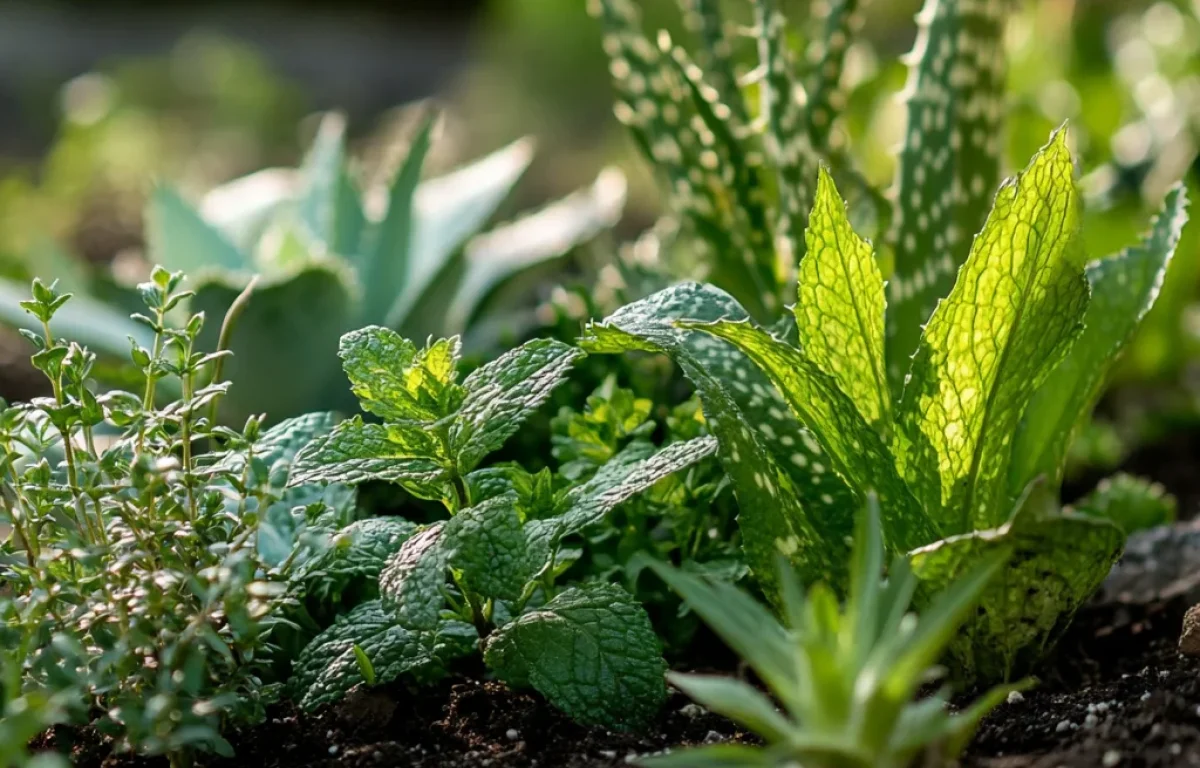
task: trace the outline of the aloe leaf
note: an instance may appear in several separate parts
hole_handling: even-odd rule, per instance
[[[299,172],[290,168],[267,168],[213,188],[202,198],[199,210],[204,220],[220,230],[237,249],[244,253],[251,253],[266,228],[281,210],[294,203],[300,180]]]
[[[841,84],[847,53],[863,20],[860,0],[831,0],[814,5],[813,31],[806,52],[809,68],[805,83],[807,97],[806,112],[808,131],[814,146],[821,149],[828,148],[830,135],[836,118],[844,107],[845,97]]]
[[[948,538],[910,553],[913,571],[922,584],[917,597],[923,602],[959,581],[979,563],[997,553],[1009,553],[1008,567],[1001,569],[984,591],[976,611],[972,613],[948,649],[954,668],[963,681],[1008,680],[1048,652],[1081,604],[1097,590],[1120,553],[1125,537],[1121,528],[1107,520],[1069,512],[1059,512],[1044,486],[1028,493],[1013,519],[998,528],[977,531]]]
[[[744,319],[747,313],[727,294],[710,286],[684,284],[658,293],[619,310],[600,324],[589,324],[580,345],[593,354],[647,351],[668,354],[693,383],[702,401],[706,420],[719,442],[719,456],[739,498],[739,524],[747,561],[769,596],[777,595],[777,556],[785,554],[805,579],[841,581],[847,539],[852,530],[853,495],[840,478],[829,470],[829,459],[816,440],[793,419],[779,393],[746,356],[719,340],[676,326],[681,317],[706,323],[724,317]]]
[[[688,325],[732,343],[758,365],[780,391],[797,419],[809,429],[822,447],[830,463],[822,471],[837,474],[861,494],[873,490],[878,494],[887,541],[894,551],[903,551],[939,538],[938,528],[913,496],[898,472],[893,458],[882,437],[865,420],[852,400],[838,387],[837,382],[794,347],[745,322],[720,321],[709,325]]]
[[[470,165],[443,176],[423,182],[415,191],[412,243],[406,282],[387,314],[387,327],[397,328],[408,318],[417,301],[469,237],[477,233],[495,213],[525,171],[533,157],[533,143],[527,139],[521,139]]]
[[[966,260],[972,237],[982,227],[1000,176],[1006,64],[1003,35],[1012,0],[976,3],[965,0],[927,0],[917,19],[920,28],[913,52],[906,89],[907,127],[899,161],[896,189],[897,209],[890,240],[894,250],[895,270],[889,283],[888,356],[893,392],[900,393],[909,359],[918,345],[922,328],[939,300],[949,293],[960,265]]]
[[[760,65],[765,70],[760,88],[761,114],[766,120],[765,148],[777,168],[781,215],[777,239],[785,248],[785,258],[791,264],[803,254],[804,244],[802,234],[814,197],[818,166],[807,129],[804,109],[797,99],[798,82],[786,36],[786,19],[777,6],[776,0],[755,0],[755,18],[757,27]]]
[[[523,271],[567,253],[578,244],[585,242],[616,223],[620,216],[625,202],[627,185],[623,174],[614,167],[603,170],[589,188],[574,193],[518,220],[495,228],[471,240],[465,250],[466,271],[447,315],[445,332],[462,334],[470,321],[503,283]]]
[[[833,376],[839,386],[855,403],[866,420],[887,429],[890,423],[891,403],[884,361],[884,284],[872,247],[854,232],[847,217],[846,208],[828,172],[821,168],[815,202],[806,234],[806,253],[799,266],[797,303],[794,309],[800,344],[805,353],[820,369]]]
[[[247,270],[251,268],[249,255],[239,250],[215,227],[204,220],[196,209],[183,200],[174,189],[160,184],[153,191],[147,204],[145,220],[148,257],[153,262],[171,271],[182,271],[196,278],[206,270]]]
[[[130,336],[145,349],[153,346],[154,334],[147,327],[133,321],[126,315],[84,294],[75,295],[57,310],[51,322],[51,329],[57,336],[71,340],[107,357],[127,358],[130,347]],[[0,278],[0,321],[12,327],[25,329],[41,334],[42,324],[20,306],[20,302],[30,300],[29,284],[18,283]]]
[[[1086,419],[1101,394],[1106,375],[1157,298],[1187,218],[1188,201],[1185,188],[1178,184],[1168,193],[1160,213],[1141,243],[1088,265],[1086,271],[1092,294],[1085,319],[1085,328],[1065,359],[1057,366],[1030,401],[1015,440],[1009,490],[1014,493],[1039,475],[1045,475],[1056,489],[1061,482],[1069,443],[1081,422]]]
[[[335,224],[330,247],[334,252],[359,266],[362,259],[364,240],[368,224],[363,206],[362,195],[348,167],[344,166],[340,170],[336,194],[336,213]]]
[[[336,351],[340,337],[352,321],[354,294],[350,277],[341,265],[313,261],[297,271],[260,283],[245,306],[228,339],[228,347],[234,354],[224,362],[224,373],[233,384],[229,394],[220,402],[221,419],[226,423],[243,423],[249,415],[266,413],[272,422],[309,411],[322,401],[331,381],[340,375],[335,367],[320,364]],[[216,349],[223,317],[245,287],[243,282],[226,275],[214,275],[198,284],[190,303],[191,312],[204,312],[208,319],[197,342],[200,349]]]
[[[388,187],[386,212],[374,231],[374,241],[368,244],[368,252],[360,269],[364,286],[361,323],[386,324],[393,305],[405,291],[414,266],[412,257],[415,237],[415,195],[419,185],[426,156],[431,145],[433,129],[437,116],[429,113],[419,126],[405,158]]]
[[[1061,131],[1034,157],[1025,171],[1000,189],[992,212],[952,290],[926,325],[898,411],[894,450],[905,477],[927,510],[939,510],[939,523],[947,534],[992,528],[1007,520],[1012,510],[1008,476],[1013,452],[1012,439],[1027,403],[1080,334],[1088,299],[1088,285],[1082,269],[1071,260],[1079,223],[1078,199],[1065,133]]]
[[[699,38],[698,61],[712,87],[716,89],[720,102],[727,106],[738,123],[746,124],[749,120],[746,102],[738,82],[733,48],[736,38],[722,12],[720,0],[680,0],[684,25]]]
[[[337,226],[339,189],[345,158],[346,119],[341,113],[329,112],[322,118],[314,140],[301,166],[301,179],[296,211],[300,219],[309,229],[314,236],[326,243],[334,242]]]

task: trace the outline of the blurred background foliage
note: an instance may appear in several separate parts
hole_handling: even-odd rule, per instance
[[[172,13],[172,24],[127,24],[157,38],[139,43],[137,57],[105,55],[54,83],[44,72],[27,84],[0,59],[0,89],[26,94],[13,130],[43,129],[34,143],[0,139],[0,272],[11,278],[58,277],[69,288],[114,300],[145,268],[142,211],[154,181],[166,179],[192,201],[223,182],[265,167],[296,167],[316,130],[320,110],[344,106],[351,113],[349,149],[366,177],[383,172],[412,133],[411,113],[401,103],[433,96],[446,111],[425,166],[428,175],[438,174],[528,134],[538,150],[521,183],[496,214],[497,222],[588,185],[605,165],[616,164],[628,177],[628,202],[614,235],[590,244],[542,278],[534,298],[542,303],[539,319],[566,335],[586,314],[604,311],[632,292],[637,260],[654,257],[627,245],[660,217],[655,181],[612,114],[612,91],[598,26],[587,14],[585,0],[495,0],[391,6],[355,0],[347,3],[205,4]],[[1018,167],[1057,125],[1069,120],[1087,200],[1086,254],[1100,257],[1134,241],[1171,182],[1183,176],[1196,193],[1200,127],[1200,0],[1025,0],[1009,25],[1009,167]],[[1079,445],[1079,463],[1109,463],[1171,423],[1189,423],[1200,410],[1200,227],[1188,227],[1158,305],[1119,371],[1097,427]],[[847,60],[848,111],[837,134],[864,176],[883,187],[892,179],[904,114],[894,95],[902,88],[920,0],[868,3],[864,33]],[[164,12],[156,3],[116,2],[60,4],[56,17],[76,26],[110,4],[113,18],[153,19]],[[0,346],[0,396],[28,396],[18,362],[26,353],[19,340],[5,338]],[[666,27],[681,36],[675,0],[643,0],[647,29]],[[315,35],[331,54],[316,58],[291,49]],[[810,1],[782,3],[795,20],[808,17]],[[749,22],[749,3],[729,0],[728,12]],[[245,17],[229,16],[233,7],[255,9]],[[303,30],[292,47],[284,39]]]

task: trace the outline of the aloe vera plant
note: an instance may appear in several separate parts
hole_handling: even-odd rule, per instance
[[[562,254],[610,225],[619,215],[624,199],[624,180],[615,170],[604,171],[593,186],[471,240],[493,216],[532,160],[532,142],[523,139],[448,175],[422,181],[422,170],[433,139],[435,116],[424,119],[403,161],[385,188],[361,191],[347,158],[344,119],[333,113],[324,119],[300,170],[268,169],[211,191],[198,210],[166,185],[155,190],[146,210],[147,248],[154,262],[192,275],[195,294],[186,309],[213,317],[236,316],[221,346],[233,352],[224,374],[238,385],[220,407],[226,423],[242,423],[251,414],[267,413],[272,421],[311,411],[353,407],[334,357],[341,334],[368,324],[385,325],[415,338],[462,333],[472,328],[482,307],[516,274]],[[61,333],[111,358],[125,355],[129,336],[148,347],[148,331],[98,300],[78,296],[58,317]],[[0,319],[23,328],[29,319],[18,307],[25,289],[0,283]],[[199,343],[216,348],[222,327],[210,323]],[[252,294],[240,299],[257,275]]]
[[[821,171],[799,266],[799,300],[794,309],[797,345],[758,327],[729,295],[713,287],[691,284],[672,288],[624,308],[588,330],[582,346],[594,352],[655,351],[669,353],[695,385],[741,505],[740,523],[747,560],[770,596],[780,594],[771,563],[778,552],[787,556],[805,580],[843,584],[853,507],[870,491],[880,495],[883,533],[890,552],[908,554],[925,595],[942,590],[994,550],[1012,552],[1010,566],[993,583],[949,650],[961,676],[1004,679],[1035,660],[1054,640],[1081,602],[1095,590],[1122,548],[1126,513],[1144,515],[1127,504],[1098,504],[1078,513],[1055,504],[1070,436],[1099,397],[1105,374],[1154,300],[1187,216],[1183,186],[1175,186],[1141,244],[1083,266],[1078,244],[1079,203],[1065,131],[1059,131],[1020,175],[1004,183],[959,275],[922,330],[915,355],[899,362],[906,370],[901,396],[893,397],[885,372],[892,363],[884,329],[895,308],[885,303],[883,281],[871,246],[854,232],[830,174]]]
[[[993,688],[962,712],[949,713],[946,687],[918,700],[918,690],[927,684],[939,658],[989,583],[1003,566],[1003,553],[994,552],[938,596],[919,619],[908,612],[917,581],[904,558],[896,556],[881,583],[884,555],[877,498],[869,494],[866,510],[857,520],[849,598],[840,610],[835,592],[823,582],[810,585],[806,594],[792,571],[783,571],[783,623],[751,597],[729,584],[713,583],[691,574],[659,565],[655,570],[697,611],[721,638],[743,658],[783,706],[781,712],[773,700],[745,681],[706,675],[668,674],[675,685],[711,710],[725,715],[762,737],[765,746],[719,745],[670,753],[642,762],[657,768],[727,765],[768,768],[801,765],[811,768],[904,768],[915,765],[942,765],[956,759],[970,741],[982,717],[1022,684]]]
[[[915,350],[919,331],[965,259],[970,238],[981,227],[999,178],[1005,66],[1002,23],[1014,4],[1009,0],[928,0],[918,19],[920,28],[905,91],[907,125],[891,203],[856,172],[838,124],[846,97],[841,84],[847,54],[864,19],[861,0],[833,0],[813,5],[819,10],[803,33],[808,43],[803,62],[793,56],[788,26],[776,0],[753,0],[754,24],[747,30],[723,18],[718,0],[680,0],[685,22],[700,42],[694,55],[663,30],[653,43],[647,38],[633,0],[592,0],[591,9],[601,20],[618,100],[615,111],[666,184],[669,208],[685,227],[682,249],[702,256],[703,278],[732,294],[758,321],[774,321],[790,301],[794,266],[807,247],[803,232],[815,196],[818,165],[828,165],[849,197],[856,223],[883,237],[896,268],[887,287],[891,306],[886,341],[892,366],[888,373],[896,392],[902,382],[905,359]],[[748,57],[754,61],[748,69],[738,67]]]

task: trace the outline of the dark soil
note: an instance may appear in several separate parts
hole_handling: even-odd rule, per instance
[[[1093,768],[1200,765],[1200,661],[1181,655],[1176,649],[1185,610],[1200,601],[1200,523],[1199,519],[1135,535],[1098,596],[1079,615],[1055,654],[1040,671],[1038,686],[1003,703],[984,723],[963,762],[966,768]],[[205,766],[271,768],[387,766],[529,768],[597,768],[622,765],[669,747],[753,739],[729,722],[690,703],[682,694],[673,692],[659,719],[643,734],[614,733],[577,726],[533,694],[514,692],[497,683],[461,676],[434,688],[416,691],[394,686],[356,695],[339,706],[310,716],[282,706],[273,710],[265,724],[230,736],[238,757],[229,760],[205,759]],[[1151,475],[1181,497],[1181,517],[1193,518],[1200,496],[1200,472],[1164,458],[1177,454],[1167,450],[1160,461],[1136,456],[1130,469]],[[166,762],[111,757],[105,745],[85,740],[73,757],[83,768],[165,767]],[[728,671],[734,666],[727,653],[717,652],[696,657]],[[1177,455],[1200,456],[1200,449]]]

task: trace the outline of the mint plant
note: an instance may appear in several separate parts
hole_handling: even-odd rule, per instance
[[[670,354],[696,386],[742,510],[739,520],[747,561],[771,596],[780,594],[771,563],[778,552],[787,556],[805,580],[844,584],[851,508],[870,491],[880,494],[884,538],[891,553],[909,553],[924,595],[938,592],[994,550],[1016,553],[949,649],[961,676],[1004,679],[1034,661],[1053,641],[1082,601],[1095,590],[1122,548],[1124,505],[1093,509],[1106,517],[1059,510],[1055,503],[1070,436],[1097,400],[1106,372],[1154,300],[1186,217],[1186,196],[1177,185],[1141,244],[1082,267],[1077,241],[1079,205],[1065,133],[1060,131],[1019,176],[1005,183],[952,288],[924,327],[899,399],[890,396],[885,326],[893,308],[885,305],[882,278],[870,245],[855,234],[831,176],[821,170],[809,223],[794,315],[798,346],[747,322],[745,310],[720,290],[690,284],[669,290],[627,307],[588,330],[583,346],[591,351],[649,350]]]
[[[345,119],[334,113],[323,120],[301,169],[268,169],[211,191],[197,208],[167,185],[153,190],[145,214],[148,257],[170,269],[193,274],[196,292],[186,301],[188,311],[221,318],[235,311],[242,319],[223,342],[234,354],[226,363],[228,377],[239,384],[222,402],[223,422],[240,425],[251,415],[267,413],[271,421],[352,405],[333,356],[343,332],[369,324],[385,325],[414,338],[462,333],[473,327],[483,307],[520,274],[564,254],[612,225],[624,204],[625,182],[616,170],[604,171],[594,185],[474,238],[494,216],[533,158],[532,142],[524,139],[446,175],[422,181],[422,172],[434,139],[436,115],[426,116],[394,175],[378,188],[363,189],[346,148]],[[124,357],[129,335],[151,347],[150,330],[92,297],[81,297],[60,312],[61,334],[110,358]],[[24,289],[0,282],[0,320],[19,327],[31,327],[18,304]],[[199,345],[211,349],[220,345],[220,325],[210,323],[202,329]],[[175,328],[183,317],[178,310],[167,316]],[[481,340],[483,348],[494,346],[495,337]]]
[[[89,389],[96,355],[54,333],[55,317],[71,297],[35,280],[32,299],[22,302],[42,331],[26,334],[37,350],[32,362],[48,379],[54,396],[0,409],[0,520],[12,533],[0,547],[0,575],[10,599],[1,631],[21,653],[5,660],[4,702],[44,700],[56,721],[91,724],[114,737],[117,749],[169,756],[174,765],[190,764],[194,751],[231,752],[220,732],[224,723],[259,719],[282,685],[269,679],[272,631],[280,625],[272,613],[284,589],[286,563],[271,562],[264,518],[276,517],[304,494],[323,498],[325,489],[285,489],[286,469],[295,450],[332,423],[328,416],[285,422],[265,433],[255,417],[240,431],[214,426],[211,416],[229,384],[208,381],[214,363],[228,353],[199,351],[204,315],[193,315],[176,330],[165,321],[190,295],[180,288],[183,275],[156,268],[151,281],[138,287],[148,311],[133,317],[153,334],[150,349],[133,341],[128,354],[146,382],[141,393],[114,391],[97,396]],[[157,390],[170,383],[183,398],[156,408]],[[26,727],[6,716],[5,727]]]
[[[622,587],[598,582],[560,586],[559,577],[580,554],[568,540],[604,518],[611,509],[674,472],[715,453],[717,442],[708,436],[671,444],[659,450],[646,440],[632,442],[606,460],[587,480],[556,486],[547,470],[533,475],[515,464],[480,467],[485,458],[504,444],[565,379],[582,351],[554,340],[531,340],[458,381],[459,338],[432,340],[421,349],[392,330],[375,326],[346,334],[341,341],[341,362],[363,409],[382,422],[351,418],[302,449],[293,466],[291,483],[358,483],[377,479],[399,485],[418,498],[443,503],[451,518],[414,531],[394,527],[385,543],[376,535],[350,539],[348,565],[358,563],[366,547],[379,554],[394,547],[378,574],[378,598],[362,600],[317,637],[299,654],[290,684],[294,697],[307,709],[334,701],[358,683],[384,684],[400,677],[419,682],[441,678],[454,660],[477,651],[498,677],[515,686],[532,687],[580,723],[629,728],[648,720],[665,697],[661,649],[643,608]]]
[[[894,558],[883,582],[880,575],[885,561],[877,499],[869,493],[865,513],[859,516],[854,536],[849,593],[845,606],[839,609],[836,592],[824,583],[813,584],[805,594],[794,573],[785,567],[780,578],[783,623],[749,595],[731,586],[660,566],[656,570],[750,666],[782,706],[747,682],[716,676],[669,673],[670,682],[709,709],[730,718],[763,738],[764,746],[719,745],[677,752],[647,760],[642,764],[655,767],[708,765],[771,766],[803,765],[812,768],[905,768],[916,764],[939,765],[957,759],[972,737],[981,719],[1019,685],[991,688],[966,710],[951,714],[946,686],[918,700],[918,694],[930,681],[930,673],[986,588],[1004,565],[1003,552],[992,552],[931,600],[919,619],[908,610],[918,583],[903,555]]]

